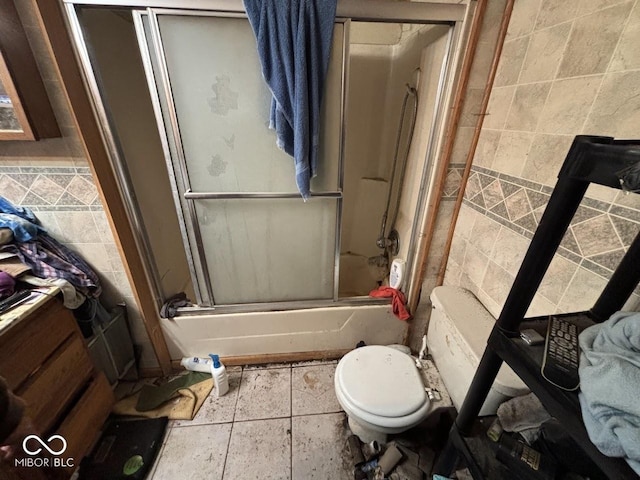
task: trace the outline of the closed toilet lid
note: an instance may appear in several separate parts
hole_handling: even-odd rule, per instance
[[[411,414],[423,407],[426,401],[426,395],[420,375],[413,360],[410,356],[395,349],[383,346],[366,346],[354,350],[345,355],[340,361],[336,370],[336,382],[339,386],[342,393],[352,405],[364,411],[378,416],[389,417],[399,417]]]

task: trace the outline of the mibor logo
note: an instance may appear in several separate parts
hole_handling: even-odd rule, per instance
[[[68,445],[66,440],[63,436],[56,434],[52,435],[45,441],[37,435],[31,434],[24,438],[22,445],[23,450],[29,457],[19,459],[15,458],[15,467],[55,467],[70,468],[74,467],[74,459],[70,457],[66,458],[59,458],[66,450]],[[47,456],[41,457],[37,456],[42,452],[46,455],[47,451],[53,458]]]
[[[60,435],[53,435],[48,438],[46,444],[38,435],[31,434],[26,437],[23,441],[22,445],[24,452],[30,455],[38,455],[42,450],[42,448],[38,448],[35,450],[31,450],[28,448],[29,440],[33,439],[37,442],[52,455],[57,456],[61,455],[65,452],[67,447],[67,443],[65,439]],[[60,440],[61,444],[61,449],[56,451],[50,448],[49,444],[56,440]]]

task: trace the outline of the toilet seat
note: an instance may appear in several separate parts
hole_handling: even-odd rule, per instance
[[[395,349],[383,346],[368,346],[353,350],[343,357],[336,369],[335,378],[336,392],[339,402],[348,413],[370,424],[393,429],[400,428],[405,429],[420,423],[426,416],[430,408],[430,403],[426,395],[420,374],[410,356]]]

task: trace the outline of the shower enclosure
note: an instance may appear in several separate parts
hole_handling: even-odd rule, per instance
[[[406,260],[411,283],[420,224],[432,174],[454,71],[454,53],[465,8],[459,5],[441,5],[354,1],[339,2],[323,102],[318,175],[311,182],[312,197],[304,203],[295,189],[293,160],[275,146],[275,135],[268,127],[270,93],[261,76],[255,41],[240,1],[158,2],[144,2],[107,0],[67,1],[66,13],[78,52],[131,217],[139,233],[139,242],[159,303],[179,291],[186,291],[195,306],[181,309],[176,320],[162,325],[173,357],[215,351],[228,355],[351,348],[354,339],[373,343],[402,342],[407,327],[390,316],[388,301],[366,297],[379,280],[369,266],[369,258],[381,254],[376,242],[387,197],[393,199],[387,233],[393,228],[399,232],[399,256]],[[399,128],[414,107],[402,108],[407,85],[417,95],[415,129]]]

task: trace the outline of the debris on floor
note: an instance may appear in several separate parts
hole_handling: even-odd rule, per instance
[[[420,426],[397,435],[390,435],[389,442],[385,444],[381,444],[376,441],[364,443],[355,435],[348,436],[346,443],[347,459],[350,458],[355,480],[423,480],[431,477],[436,458],[444,444],[453,419],[450,409],[445,408],[434,412],[432,416]],[[459,478],[465,478],[462,472]]]

